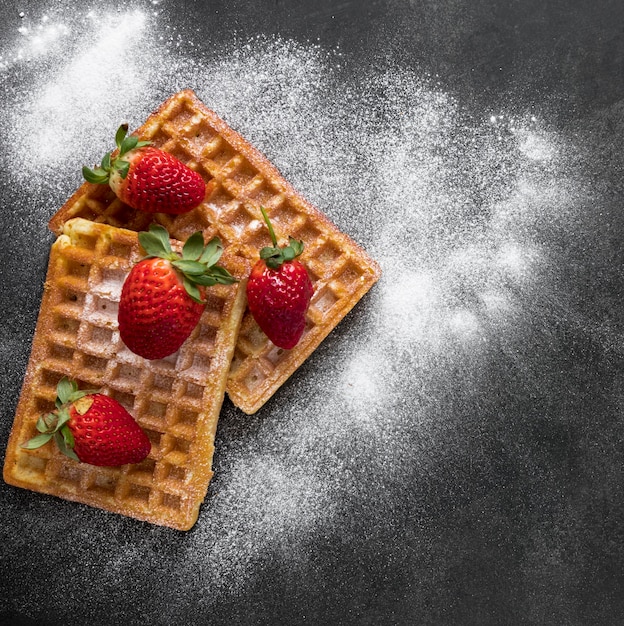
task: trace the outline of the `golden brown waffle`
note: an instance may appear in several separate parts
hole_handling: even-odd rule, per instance
[[[48,272],[31,354],[6,454],[3,479],[10,484],[76,501],[184,531],[195,523],[210,480],[215,432],[240,321],[245,307],[244,280],[234,285],[209,287],[207,294],[208,303],[198,326],[176,354],[161,360],[148,361],[131,353],[120,340],[117,328],[117,308],[123,282],[132,264],[142,256],[137,233],[79,219],[67,221],[51,250]],[[53,410],[57,383],[65,375],[77,381],[81,389],[99,389],[121,402],[134,416],[152,441],[152,451],[142,463],[117,467],[98,467],[70,460],[51,443],[33,451],[20,446],[34,435],[37,416]],[[225,253],[220,263],[241,279],[249,273],[248,261]]]
[[[379,278],[380,268],[362,249],[292,188],[267,159],[187,90],[170,97],[135,133],[171,153],[202,175],[208,184],[206,199],[197,209],[180,216],[157,215],[156,220],[166,226],[173,237],[184,240],[197,230],[202,230],[206,240],[217,234],[229,246],[252,261],[256,260],[261,247],[271,244],[259,207],[265,206],[279,238],[286,239],[289,235],[304,241],[305,249],[301,259],[310,272],[315,291],[308,314],[306,331],[299,344],[293,350],[283,350],[274,346],[259,329],[248,311],[243,321],[226,390],[233,403],[249,414],[257,411],[318,346]],[[145,230],[153,217],[131,209],[118,200],[107,187],[84,183],[51,220],[49,228],[58,233],[65,221],[75,216],[137,230]]]

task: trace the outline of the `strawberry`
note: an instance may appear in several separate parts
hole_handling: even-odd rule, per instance
[[[201,176],[170,154],[152,146],[149,141],[141,141],[134,135],[127,136],[128,125],[121,125],[116,134],[117,153],[114,158],[109,151],[102,159],[100,167],[93,169],[83,167],[83,176],[89,182],[97,184],[108,184],[120,200],[135,209],[150,213],[159,212],[171,214],[186,213],[199,205],[205,198],[206,186]]]
[[[286,349],[292,349],[299,341],[305,328],[306,313],[314,290],[308,273],[304,265],[296,259],[303,251],[303,243],[289,236],[289,246],[280,248],[270,221],[265,210],[261,208],[262,215],[267,225],[273,246],[263,248],[260,252],[260,258],[252,268],[246,288],[249,309],[258,325],[276,346]]]
[[[205,287],[217,284],[231,284],[237,281],[225,268],[215,265],[222,253],[222,245],[216,236],[205,246],[201,232],[194,233],[183,246],[181,257],[172,250],[167,230],[159,225],[152,224],[148,232],[138,233],[139,241],[147,253],[146,257],[134,265],[123,284],[118,311],[119,332],[122,340],[132,352],[147,359],[160,359],[174,353],[185,341],[198,323],[205,307]]]
[[[117,466],[132,463],[138,463],[147,457],[151,449],[150,440],[129,412],[112,397],[93,391],[79,391],[76,382],[63,377],[57,386],[56,410],[38,418],[36,428],[40,433],[21,446],[27,449],[35,449],[54,439],[61,451],[72,459],[93,465],[104,466]]]

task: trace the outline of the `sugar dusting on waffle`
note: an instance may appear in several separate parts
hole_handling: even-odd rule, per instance
[[[154,572],[154,592],[163,592],[172,576],[160,557],[166,549],[179,586],[201,605],[217,602],[225,594],[241,593],[273,558],[287,558],[294,577],[314,572],[315,556],[310,544],[353,530],[353,510],[362,514],[362,541],[370,540],[384,505],[399,505],[387,498],[419,474],[431,478],[444,455],[466,455],[468,449],[445,431],[444,406],[484,384],[478,362],[491,350],[502,350],[513,356],[528,325],[523,300],[556,292],[557,275],[543,242],[581,213],[591,194],[570,175],[569,147],[530,113],[485,112],[481,119],[467,118],[459,104],[436,87],[435,81],[390,67],[368,70],[365,80],[355,86],[342,66],[350,60],[320,47],[269,38],[237,43],[221,58],[206,52],[201,61],[188,59],[180,48],[168,48],[175,34],[149,13],[122,13],[114,18],[132,22],[136,31],[129,67],[105,67],[103,77],[81,86],[82,69],[115,34],[110,28],[79,12],[67,19],[68,27],[85,29],[79,44],[64,44],[62,37],[33,60],[13,60],[4,69],[3,83],[21,72],[33,78],[31,90],[14,86],[4,105],[10,107],[0,124],[25,139],[9,149],[14,165],[7,176],[29,192],[22,225],[36,233],[79,182],[79,164],[99,158],[121,118],[136,126],[165,97],[179,88],[192,87],[203,101],[264,152],[291,183],[379,260],[385,273],[377,291],[327,341],[282,392],[278,401],[253,418],[225,406],[217,441],[217,471],[207,506],[193,532],[179,541],[158,528],[146,535],[125,521],[56,501],[33,501],[24,513],[11,493],[4,494],[5,509],[24,529],[24,535],[34,535],[40,516],[67,533],[68,552],[80,555],[70,539],[89,547],[110,594],[120,578],[148,565]],[[90,565],[82,563],[67,578],[95,603],[103,590],[89,577]],[[40,246],[31,268],[40,276],[46,246]],[[476,469],[489,459],[477,446],[471,449]],[[13,386],[22,375],[6,358]],[[99,531],[72,523],[97,519]],[[36,24],[40,16],[28,15],[21,19]],[[367,494],[374,490],[380,495],[373,504]],[[49,155],[56,154],[53,179]]]

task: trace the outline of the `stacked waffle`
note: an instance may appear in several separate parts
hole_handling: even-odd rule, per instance
[[[30,359],[7,451],[3,477],[11,484],[72,499],[148,521],[181,529],[193,526],[210,480],[216,426],[225,391],[235,405],[248,414],[256,412],[303,362],[380,277],[379,267],[361,248],[304,199],[282,177],[269,161],[187,90],[170,97],[135,134],[178,158],[206,180],[206,198],[198,207],[182,215],[149,214],[129,208],[107,186],[84,183],[50,221],[50,228],[59,236],[51,251],[47,280]],[[241,282],[211,287],[209,302],[198,326],[176,355],[150,362],[129,352],[118,337],[116,314],[122,282],[134,262],[141,256],[136,231],[146,230],[154,220],[167,228],[175,247],[199,229],[207,241],[217,235],[226,249],[222,264]],[[36,418],[54,404],[54,386],[63,375],[76,379],[86,387],[95,387],[118,399],[133,415],[152,440],[152,451],[143,463],[103,469],[71,460],[49,446],[29,451],[19,446],[34,433]],[[284,350],[271,343],[245,308],[245,279],[261,248],[271,244],[260,210],[264,207],[276,231],[281,237],[291,236],[304,242],[302,260],[315,287],[303,336],[294,349]]]

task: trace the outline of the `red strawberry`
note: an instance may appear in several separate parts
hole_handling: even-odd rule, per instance
[[[278,248],[276,236],[265,210],[261,208],[262,214],[269,230],[273,246],[260,250],[260,258],[253,267],[247,285],[248,306],[255,320],[267,336],[276,346],[286,349],[292,349],[299,341],[305,328],[306,313],[314,290],[308,273],[304,265],[295,258],[303,252],[303,243],[290,237],[288,247]]]
[[[75,460],[99,466],[117,466],[132,463],[138,463],[147,457],[151,449],[150,440],[127,410],[114,399],[106,395],[92,391],[79,391],[76,383],[64,377],[58,382],[57,389],[56,410],[39,418],[36,427],[40,434],[23,444],[24,448],[35,449],[54,439],[62,452]]]
[[[221,242],[215,237],[205,247],[201,231],[192,235],[183,246],[182,257],[172,251],[167,231],[164,227],[152,224],[148,232],[138,233],[139,240],[148,255],[132,268],[123,285],[118,310],[118,320],[121,339],[131,351],[147,359],[161,359],[177,351],[197,325],[205,307],[205,287],[217,284],[230,284],[236,281],[225,268],[215,265],[222,253]]]
[[[108,183],[119,199],[133,208],[150,213],[159,212],[171,214],[179,214],[188,212],[200,204],[205,197],[206,187],[201,176],[170,154],[151,146],[149,141],[140,141],[133,135],[127,136],[127,125],[122,125],[116,133],[117,155],[113,158],[110,152],[105,155],[99,168],[92,169],[83,166],[83,176],[89,183],[104,184]]]

